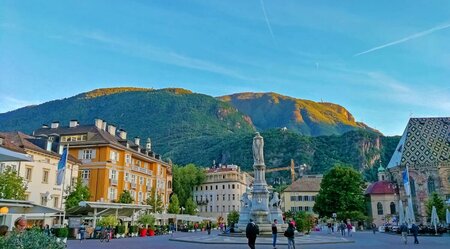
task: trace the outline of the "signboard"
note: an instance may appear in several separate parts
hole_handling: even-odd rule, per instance
[[[81,224],[81,218],[71,217],[69,219],[69,228],[79,228]]]

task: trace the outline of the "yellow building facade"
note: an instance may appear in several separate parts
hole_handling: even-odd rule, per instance
[[[134,204],[145,204],[152,191],[156,191],[157,195],[161,197],[163,204],[167,207],[172,189],[172,167],[171,162],[166,162],[162,160],[160,155],[155,154],[151,149],[151,142],[148,138],[144,146],[141,145],[140,138],[136,137],[133,141],[127,139],[127,133],[123,130],[116,130],[115,126],[97,118],[94,125],[79,125],[76,120],[71,120],[68,127],[60,127],[59,123],[55,122],[49,127],[44,127],[35,131],[35,134],[57,135],[61,144],[69,146],[69,154],[83,162],[80,168],[80,177],[86,186],[88,186],[91,194],[90,201],[109,202],[116,202],[123,191],[128,190],[131,194],[134,200]]]
[[[293,212],[304,211],[309,212],[313,212],[313,207],[315,203],[316,197],[320,190],[320,186],[322,179],[322,175],[305,175],[300,178],[293,183],[284,190],[281,194],[281,208],[284,213],[289,211]]]

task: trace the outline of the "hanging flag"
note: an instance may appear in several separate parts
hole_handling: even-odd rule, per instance
[[[411,195],[411,192],[409,178],[409,173],[407,168],[406,167],[405,171],[402,172],[403,183],[405,188],[406,195],[409,196]]]
[[[67,148],[65,148],[58,163],[57,178],[57,185],[61,185],[63,181],[66,167],[67,157]]]

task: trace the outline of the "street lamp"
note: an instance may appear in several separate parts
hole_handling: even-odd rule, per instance
[[[179,208],[181,209],[182,213],[182,215],[185,209],[184,207]]]

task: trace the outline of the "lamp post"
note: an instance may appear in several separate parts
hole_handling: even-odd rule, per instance
[[[182,211],[182,215],[183,213],[185,209],[186,208],[182,207],[179,209]]]

